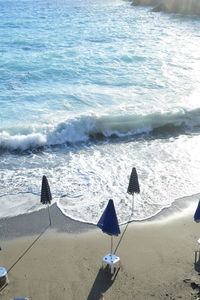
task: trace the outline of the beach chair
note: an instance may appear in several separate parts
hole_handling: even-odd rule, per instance
[[[200,237],[197,241],[196,252],[200,253]]]
[[[0,288],[3,288],[7,283],[8,285],[8,278],[7,271],[4,267],[0,267]]]
[[[109,264],[111,269],[111,274],[115,273],[114,272],[114,268],[115,264],[119,263],[119,267],[120,265],[120,258],[117,256],[113,254],[109,254],[105,256],[104,255],[102,262],[102,266],[103,264],[104,263]]]
[[[12,300],[30,300],[27,298],[11,298],[13,299],[9,299]]]

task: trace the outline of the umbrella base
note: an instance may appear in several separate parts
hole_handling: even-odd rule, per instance
[[[113,254],[109,254],[105,256],[104,255],[102,262],[102,264],[105,263],[110,265],[111,270],[111,274],[115,273],[114,272],[114,268],[115,264],[119,263],[120,265],[120,258],[117,256]]]

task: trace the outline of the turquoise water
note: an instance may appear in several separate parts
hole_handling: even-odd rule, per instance
[[[41,178],[44,173],[48,177],[54,199],[65,214],[75,219],[88,222],[96,222],[103,208],[110,197],[114,199],[120,222],[125,222],[131,215],[131,197],[126,193],[131,170],[134,165],[137,169],[142,192],[135,201],[135,210],[133,219],[144,219],[156,214],[173,203],[176,198],[199,192],[200,107],[199,103],[200,85],[200,54],[199,50],[200,34],[200,19],[195,16],[184,16],[150,12],[149,8],[131,7],[130,2],[89,0],[75,1],[4,1],[0,0],[0,147],[1,163],[0,200],[4,207],[0,213],[0,217],[9,216],[36,210],[41,207],[37,197],[28,197],[40,193]]]

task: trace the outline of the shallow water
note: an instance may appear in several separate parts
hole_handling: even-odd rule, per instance
[[[63,212],[72,218],[87,222],[96,222],[109,199],[113,198],[120,222],[124,222],[131,217],[132,197],[126,193],[132,166],[137,168],[142,193],[135,196],[135,210],[132,218],[137,220],[149,218],[172,204],[176,198],[199,192],[200,109],[199,104],[200,63],[199,40],[200,19],[195,16],[191,17],[150,12],[148,8],[131,7],[130,2],[118,1],[30,1],[1,1],[0,12],[0,73],[0,146],[1,160],[0,201],[2,205],[0,217],[14,215],[39,209],[38,197],[27,197],[40,193],[42,174],[48,177],[54,199]]]

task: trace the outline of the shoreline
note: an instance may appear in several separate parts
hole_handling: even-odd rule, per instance
[[[43,207],[42,209],[34,212],[28,213],[23,214],[11,217],[1,218],[0,221],[0,232],[1,240],[11,239],[21,237],[40,234],[42,230],[48,226],[49,222],[48,209]],[[57,230],[57,232],[78,233],[86,232],[97,227],[91,224],[85,223],[80,222],[72,219],[64,215],[61,211],[57,206],[55,202],[50,208],[50,212],[52,220],[52,224],[51,229]]]
[[[49,224],[49,219],[47,206],[41,209],[33,212],[21,214],[20,215],[2,218],[0,218],[0,232],[1,240],[11,239],[21,237],[40,234],[42,229],[46,228]],[[178,218],[185,214],[189,210],[194,210],[197,205],[197,202],[200,198],[200,194],[194,194],[194,195],[182,197],[177,199],[168,207],[163,208],[162,210],[155,215],[146,219],[141,220],[137,220],[127,221],[119,226],[126,226],[127,223],[134,224],[154,223],[159,222],[165,222],[169,220]],[[97,228],[96,224],[83,222],[73,219],[65,215],[59,208],[55,202],[50,207],[50,213],[52,221],[51,229],[58,231],[56,232],[75,233],[80,233],[87,232],[91,230],[95,230]]]

